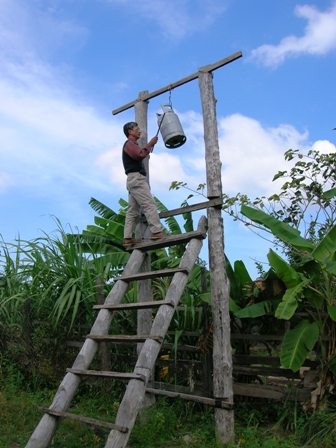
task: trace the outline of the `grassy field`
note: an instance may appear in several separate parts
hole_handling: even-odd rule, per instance
[[[205,411],[199,406],[180,401],[171,402],[161,398],[144,417],[144,424],[137,423],[129,441],[130,448],[171,448],[188,447],[201,448],[218,447],[215,440],[214,430],[213,409]],[[304,421],[295,421],[292,409],[272,405],[243,402],[238,404],[235,412],[236,428],[236,444],[226,444],[227,447],[276,448],[291,448],[303,446],[299,425]],[[0,447],[5,448],[19,448],[24,447],[42,415],[37,409],[41,406],[49,407],[54,391],[27,391],[2,382],[0,393]],[[108,431],[64,418],[55,436],[51,446],[55,448],[83,448],[104,447]],[[105,391],[96,387],[86,387],[73,403],[69,411],[94,418],[113,422],[118,408],[118,401],[111,399]],[[323,443],[316,445],[308,445],[322,447]],[[328,444],[324,447],[336,446]],[[287,419],[283,418],[287,414]]]

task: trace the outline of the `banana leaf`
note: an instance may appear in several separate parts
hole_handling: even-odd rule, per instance
[[[329,230],[329,231],[322,240],[316,247],[313,251],[312,254],[315,260],[322,262],[326,261],[327,260],[334,255],[334,254],[336,250],[336,225]]]
[[[243,308],[238,311],[234,312],[235,317],[240,318],[254,318],[259,317],[264,315],[272,310],[272,302],[270,301],[265,301],[257,303],[256,303],[250,306]]]
[[[313,348],[318,339],[319,331],[317,323],[311,323],[307,320],[302,320],[294,329],[285,333],[280,355],[281,365],[285,368],[290,369],[294,372],[299,370],[306,358],[308,354]]]
[[[280,279],[283,281],[287,288],[291,288],[299,284],[302,280],[300,274],[294,269],[283,259],[275,252],[271,249],[268,254],[267,257],[271,266],[274,270]]]
[[[336,321],[336,306],[329,306],[327,307],[329,316],[331,317],[333,321]]]
[[[257,209],[250,207],[246,205],[242,205],[241,209],[241,213],[252,221],[262,225],[271,230],[274,235],[286,243],[289,244],[298,249],[308,251],[310,254],[314,249],[314,245],[307,240],[300,236],[300,232],[296,229],[281,221]]]
[[[303,297],[303,292],[308,284],[310,283],[310,279],[304,279],[301,283],[291,288],[287,289],[283,297],[281,302],[278,306],[275,313],[275,317],[279,319],[283,319],[288,320],[292,317],[298,305],[299,300]]]

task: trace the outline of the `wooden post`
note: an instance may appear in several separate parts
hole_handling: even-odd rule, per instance
[[[208,236],[209,260],[212,300],[213,332],[213,369],[214,395],[215,399],[227,399],[233,403],[232,374],[232,353],[230,340],[229,283],[225,266],[223,221],[220,207],[209,207],[208,212]],[[219,152],[216,112],[216,104],[211,73],[207,70],[199,69],[199,85],[202,105],[204,129],[206,172],[207,193],[208,199],[222,196],[221,171],[221,164]],[[234,411],[216,408],[215,413],[216,437],[219,443],[234,442]]]
[[[148,94],[148,91],[141,91],[138,96],[139,101],[134,105],[135,115],[135,120],[139,125],[141,132],[141,136],[138,142],[140,147],[142,147],[146,145],[148,141],[148,124],[147,126],[148,101],[141,101],[142,97]],[[137,335],[146,335],[150,334],[152,323],[152,309],[145,309],[143,310],[138,310],[137,317]],[[143,302],[151,300],[151,279],[146,280],[137,281],[137,296],[138,302]],[[150,237],[150,230],[146,223],[138,223],[136,229],[136,238],[140,239],[144,237]],[[151,271],[151,262],[150,251],[145,256],[140,272],[147,272]],[[145,398],[143,403],[143,407],[148,407],[155,403],[155,395],[146,393]],[[147,181],[149,185],[149,157],[146,157],[143,162],[147,173]],[[139,355],[141,351],[143,344],[138,344],[137,350]]]
[[[211,390],[212,368],[211,355],[206,351],[207,347],[205,346],[201,356],[202,370],[202,377],[203,389],[206,396],[209,397],[211,396]],[[203,309],[203,336],[204,339],[210,330],[209,325],[209,307],[208,303],[204,302],[202,307]],[[201,266],[201,289],[202,293],[207,293],[207,289],[206,268]],[[208,406],[204,404],[204,409],[207,410]]]
[[[111,369],[110,348],[110,344],[111,343],[102,341],[100,344],[101,366],[101,370],[104,371],[110,371]],[[97,278],[95,282],[96,290],[96,300],[98,305],[103,305],[105,302],[106,297],[103,293],[104,286],[104,282],[102,278]],[[105,383],[109,385],[108,381],[105,380]]]

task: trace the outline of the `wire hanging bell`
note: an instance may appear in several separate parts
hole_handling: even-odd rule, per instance
[[[185,143],[187,139],[185,135],[178,117],[174,111],[171,104],[162,104],[161,107],[163,111],[163,114],[157,114],[157,120],[160,132],[162,136],[164,143],[167,148],[177,148],[181,146]]]

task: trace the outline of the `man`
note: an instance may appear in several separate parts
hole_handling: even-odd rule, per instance
[[[142,161],[153,149],[158,140],[157,136],[153,137],[144,148],[140,148],[137,142],[141,134],[138,124],[135,122],[129,122],[124,125],[123,130],[128,139],[123,146],[122,158],[127,180],[126,187],[129,193],[128,198],[128,208],[125,221],[123,246],[130,246],[141,242],[132,237],[133,231],[135,227],[137,218],[140,216],[140,206],[145,216],[148,224],[152,233],[151,240],[155,240],[168,237],[161,230],[161,225],[155,202],[150,192],[149,186],[146,179],[146,171]]]

